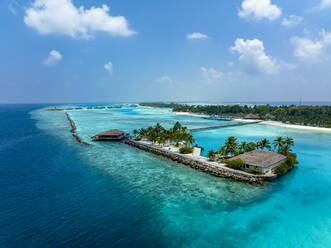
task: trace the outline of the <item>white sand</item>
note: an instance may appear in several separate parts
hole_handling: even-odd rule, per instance
[[[282,127],[287,128],[291,128],[304,130],[319,131],[324,131],[331,132],[331,128],[317,127],[300,125],[290,124],[283,123],[279,121],[272,121],[270,120],[266,121],[255,119],[234,119],[234,121],[246,122],[250,122],[261,121],[260,124],[270,125]]]
[[[190,116],[199,117],[211,117],[208,115],[202,114],[198,114],[187,112],[171,112],[174,113],[176,115]]]
[[[331,128],[317,127],[300,125],[290,124],[283,123],[278,121],[265,121],[257,119],[248,119],[236,118],[238,119],[234,119],[234,121],[247,122],[252,122],[261,121],[260,124],[270,125],[277,126],[285,128],[291,128],[304,130],[317,131],[322,131],[331,132]],[[203,114],[198,114],[186,112],[173,112],[174,114],[179,115],[189,116],[202,117],[211,117],[211,116]]]
[[[234,121],[243,122],[247,122],[247,123],[261,121],[263,120],[255,119],[244,119],[238,118],[233,120]]]
[[[318,127],[308,126],[298,125],[292,124],[288,124],[276,121],[264,121],[260,123],[262,124],[278,126],[286,128],[292,128],[305,130],[318,131],[324,131],[331,132],[331,128]]]

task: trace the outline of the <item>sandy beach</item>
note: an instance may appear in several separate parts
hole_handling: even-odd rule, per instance
[[[318,127],[308,126],[298,125],[292,124],[288,124],[277,121],[269,121],[271,120],[265,121],[257,119],[246,119],[236,118],[238,119],[234,119],[234,121],[245,122],[251,122],[262,121],[258,124],[271,125],[285,128],[302,129],[300,130],[314,131],[318,131],[331,132],[331,128]],[[191,116],[198,117],[202,117],[200,118],[207,117],[211,117],[208,115],[204,114],[200,114],[185,112],[171,112],[177,115]]]
[[[292,124],[288,124],[276,121],[263,121],[259,124],[263,124],[277,126],[286,128],[290,128],[306,130],[317,131],[322,131],[331,132],[331,128],[318,127],[308,126],[298,125]]]
[[[304,130],[317,131],[322,131],[331,132],[331,128],[318,127],[308,126],[299,125],[282,123],[283,122],[277,121],[273,121],[269,120],[267,121],[256,119],[243,119],[237,118],[239,119],[234,119],[234,121],[247,122],[249,122],[262,121],[258,124],[271,125],[286,128],[291,128]]]
[[[172,114],[173,113],[176,115],[190,116],[199,117],[210,117],[209,115],[201,114],[192,113],[188,112],[173,112],[172,110]]]

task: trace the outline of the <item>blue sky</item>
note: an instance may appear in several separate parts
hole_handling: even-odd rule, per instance
[[[331,21],[331,0],[229,0],[169,0],[165,1],[145,0],[136,1],[122,0],[34,0],[27,1],[2,0],[0,4],[0,70],[1,80],[0,103],[58,102],[96,102],[177,100],[182,101],[298,101],[300,97],[305,101],[331,101]]]

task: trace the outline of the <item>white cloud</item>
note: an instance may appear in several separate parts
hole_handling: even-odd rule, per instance
[[[43,61],[44,64],[48,66],[51,66],[57,64],[62,58],[62,57],[61,53],[55,50],[51,50],[48,57]]]
[[[327,48],[331,46],[331,32],[325,32],[323,29],[321,33],[320,31],[320,37],[317,39],[311,40],[313,39],[298,37],[294,37],[291,39],[292,43],[294,46],[294,55],[302,60],[308,61],[311,62],[315,62],[320,61],[323,57]]]
[[[264,48],[263,42],[257,39],[250,40],[236,39],[234,46],[229,49],[233,52],[237,52],[240,56],[239,55],[239,60],[243,62],[247,65],[250,66],[254,65],[261,72],[268,74],[273,74],[278,72],[280,68],[279,63],[274,59],[270,56],[266,55]]]
[[[190,40],[199,39],[204,39],[208,38],[208,36],[202,33],[196,32],[194,33],[189,34],[185,37],[187,37],[187,39],[192,39]]]
[[[282,25],[286,27],[293,27],[298,25],[303,21],[303,17],[294,15],[290,15],[289,17],[284,17],[282,21]]]
[[[314,8],[317,9],[315,8],[319,9],[323,9],[331,7],[331,0],[321,0],[320,4],[316,7]]]
[[[66,35],[75,38],[86,38],[84,39],[92,38],[95,32],[105,32],[112,35],[125,36],[129,36],[135,34],[135,31],[129,29],[129,25],[124,16],[118,16],[114,17],[109,15],[109,8],[106,4],[101,7],[91,7],[90,9],[86,9],[82,6],[78,8],[75,7],[71,0],[35,0],[31,7],[26,9],[26,14],[24,18],[24,21],[26,25],[37,30],[41,34],[55,34]]]
[[[109,62],[104,65],[104,69],[111,75],[113,72],[113,66],[112,62]]]
[[[253,18],[257,20],[261,20],[265,18],[270,20],[274,20],[278,18],[282,15],[282,12],[280,8],[276,5],[272,4],[270,0],[244,0],[241,5],[242,9],[238,12],[238,15],[243,18]]]
[[[156,81],[160,83],[167,83],[168,84],[173,83],[174,80],[172,79],[168,76],[163,76],[161,77],[156,80]]]
[[[220,79],[222,78],[223,74],[224,73],[216,71],[213,67],[209,68],[201,67],[200,70],[200,72],[202,76],[206,82],[206,83],[210,84],[214,83]]]

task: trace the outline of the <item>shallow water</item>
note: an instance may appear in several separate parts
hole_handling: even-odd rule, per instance
[[[294,150],[301,164],[287,175],[265,187],[248,185],[210,176],[187,167],[119,143],[93,143],[93,147],[85,147],[76,143],[71,136],[69,123],[63,112],[47,112],[35,107],[30,119],[28,113],[32,107],[27,107],[14,117],[22,121],[33,132],[17,136],[17,141],[10,141],[10,134],[5,137],[8,142],[0,143],[0,158],[6,156],[5,164],[0,166],[1,171],[5,173],[0,176],[0,193],[6,200],[0,218],[1,227],[6,224],[11,228],[1,228],[0,244],[12,247],[46,247],[149,247],[331,247],[331,199],[330,195],[331,183],[331,134],[281,128],[264,125],[248,125],[193,133],[199,145],[205,147],[205,153],[210,149],[217,149],[227,136],[234,135],[242,141],[256,140],[265,137],[272,139],[280,135],[293,137],[296,143]],[[118,128],[127,132],[159,122],[168,128],[177,121],[191,128],[219,125],[223,122],[187,116],[176,116],[167,109],[137,108],[126,106],[120,109],[70,111],[71,118],[76,122],[78,134],[86,141],[90,142],[90,137],[104,129]],[[22,178],[12,178],[5,175],[22,171]],[[22,155],[13,169],[19,150]]]

